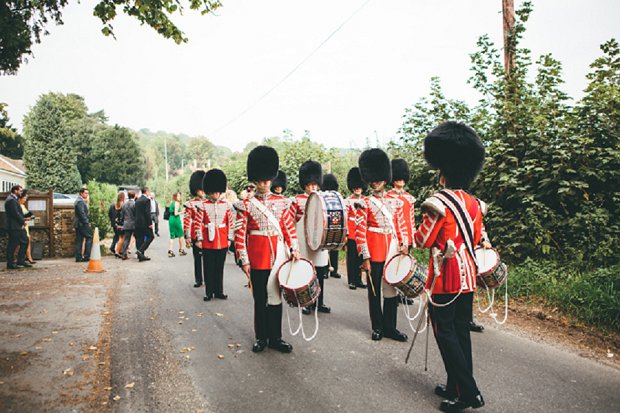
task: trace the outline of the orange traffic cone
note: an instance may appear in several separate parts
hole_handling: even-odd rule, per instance
[[[92,272],[96,273],[105,272],[105,270],[102,265],[100,244],[99,233],[98,228],[95,228],[94,236],[93,237],[93,241],[90,258],[87,269],[83,272]]]

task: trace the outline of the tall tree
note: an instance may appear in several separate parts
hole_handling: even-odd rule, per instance
[[[33,189],[44,190],[52,189],[57,192],[74,193],[79,189],[82,183],[77,166],[75,153],[70,146],[71,138],[66,127],[66,121],[62,112],[54,100],[53,96],[43,94],[24,119],[24,136],[25,140],[24,155],[24,161],[28,172],[27,185]]]
[[[62,13],[64,7],[68,5],[68,0],[7,0],[0,3],[0,73],[14,74],[32,53],[31,48],[33,44],[41,42],[41,34],[48,34],[47,27],[51,21],[59,25],[63,24]],[[177,44],[189,41],[183,32],[172,22],[171,17],[176,13],[182,14],[185,7],[199,12],[204,15],[212,12],[221,6],[220,0],[191,0],[187,2],[179,0],[160,0],[156,1],[146,0],[100,0],[95,4],[93,14],[100,19],[103,24],[102,33],[107,36],[114,36],[112,22],[120,12],[136,19],[143,25],[148,25],[164,37],[174,40]]]
[[[6,111],[6,104],[0,102],[0,154],[13,159],[21,159],[23,156],[23,138],[9,122],[8,114]]]
[[[140,148],[134,135],[129,129],[116,125],[112,127],[108,126],[101,128],[92,143],[92,164],[90,170],[92,178],[100,182],[105,182],[118,185],[123,184],[142,185],[145,181],[146,167],[144,157],[141,152]]]

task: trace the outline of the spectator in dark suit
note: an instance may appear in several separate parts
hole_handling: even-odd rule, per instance
[[[153,222],[155,235],[159,237],[159,228],[158,221],[160,210],[159,212],[159,207],[158,203],[155,198],[155,194],[152,192],[150,192],[149,197],[151,204],[150,203],[151,207],[150,211],[151,213],[151,218]]]
[[[82,188],[79,193],[79,195],[74,204],[74,227],[76,230],[76,249],[75,254],[76,262],[89,262],[92,245],[92,232],[89,220],[89,209],[87,204],[88,196],[88,191],[86,188]]]
[[[21,207],[17,199],[22,195],[23,189],[20,185],[16,185],[11,188],[11,192],[5,201],[6,223],[6,229],[8,234],[7,257],[7,269],[15,269],[19,267],[31,267],[32,265],[26,262],[25,258],[28,245],[28,237],[25,229],[26,221]],[[19,245],[19,250],[17,254],[17,262],[15,262],[14,256],[15,250]]]
[[[128,201],[123,204],[121,210],[123,217],[123,223],[122,228],[124,235],[124,240],[122,252],[122,259],[125,260],[127,259],[128,248],[133,234],[135,230],[135,218],[136,214],[135,209],[135,193],[132,191],[128,191]]]
[[[147,250],[154,238],[153,229],[153,223],[151,217],[151,203],[149,197],[149,191],[148,187],[143,187],[141,196],[137,199],[135,204],[136,210],[135,235],[136,241],[137,255],[140,262],[150,260],[150,258],[144,255],[146,250]]]
[[[122,226],[122,206],[125,200],[125,193],[121,191],[118,193],[116,202],[110,205],[108,213],[110,224],[114,232],[114,236],[110,248],[110,252],[119,258],[122,256],[116,253],[117,242],[123,243],[122,237],[123,233]]]

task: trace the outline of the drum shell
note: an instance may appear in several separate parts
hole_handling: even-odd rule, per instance
[[[385,264],[383,278],[387,283],[395,288],[408,298],[416,298],[423,292],[426,284],[427,274],[428,270],[417,262],[414,258],[410,256],[409,264],[404,266],[404,270],[406,270],[406,274],[400,281],[394,282],[387,281],[386,270],[392,261],[400,259],[400,253],[394,256]]]
[[[477,284],[484,286],[489,289],[495,289],[503,285],[507,278],[508,272],[507,266],[503,263],[501,261],[499,254],[496,249],[492,248],[490,249],[486,249],[486,251],[493,251],[497,257],[497,261],[495,265],[488,270],[483,272],[479,272],[477,279]],[[482,250],[479,246],[475,251]]]
[[[285,301],[292,307],[306,307],[314,304],[319,297],[321,290],[314,266],[309,260],[303,258],[298,261],[304,261],[308,263],[312,266],[313,273],[310,282],[305,285],[295,288],[287,286],[280,282],[280,272],[286,264],[290,263],[292,260],[290,259],[284,262],[279,268],[277,274],[277,279],[283,294]]]
[[[328,251],[341,249],[347,241],[347,234],[348,212],[343,198],[337,191],[321,191],[314,192],[309,196],[304,214],[304,225],[307,245],[312,251],[324,250]],[[308,205],[312,202],[316,202],[317,196],[320,201],[321,208],[315,211],[309,210]],[[322,232],[318,246],[312,239],[310,235],[319,230]],[[322,221],[322,228],[315,228],[310,225],[317,221]],[[319,218],[310,214],[322,214]]]

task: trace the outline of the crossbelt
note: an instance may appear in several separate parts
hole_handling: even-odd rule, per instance
[[[369,231],[382,234],[390,234],[392,233],[392,229],[391,228],[375,227],[368,227],[368,231]]]

